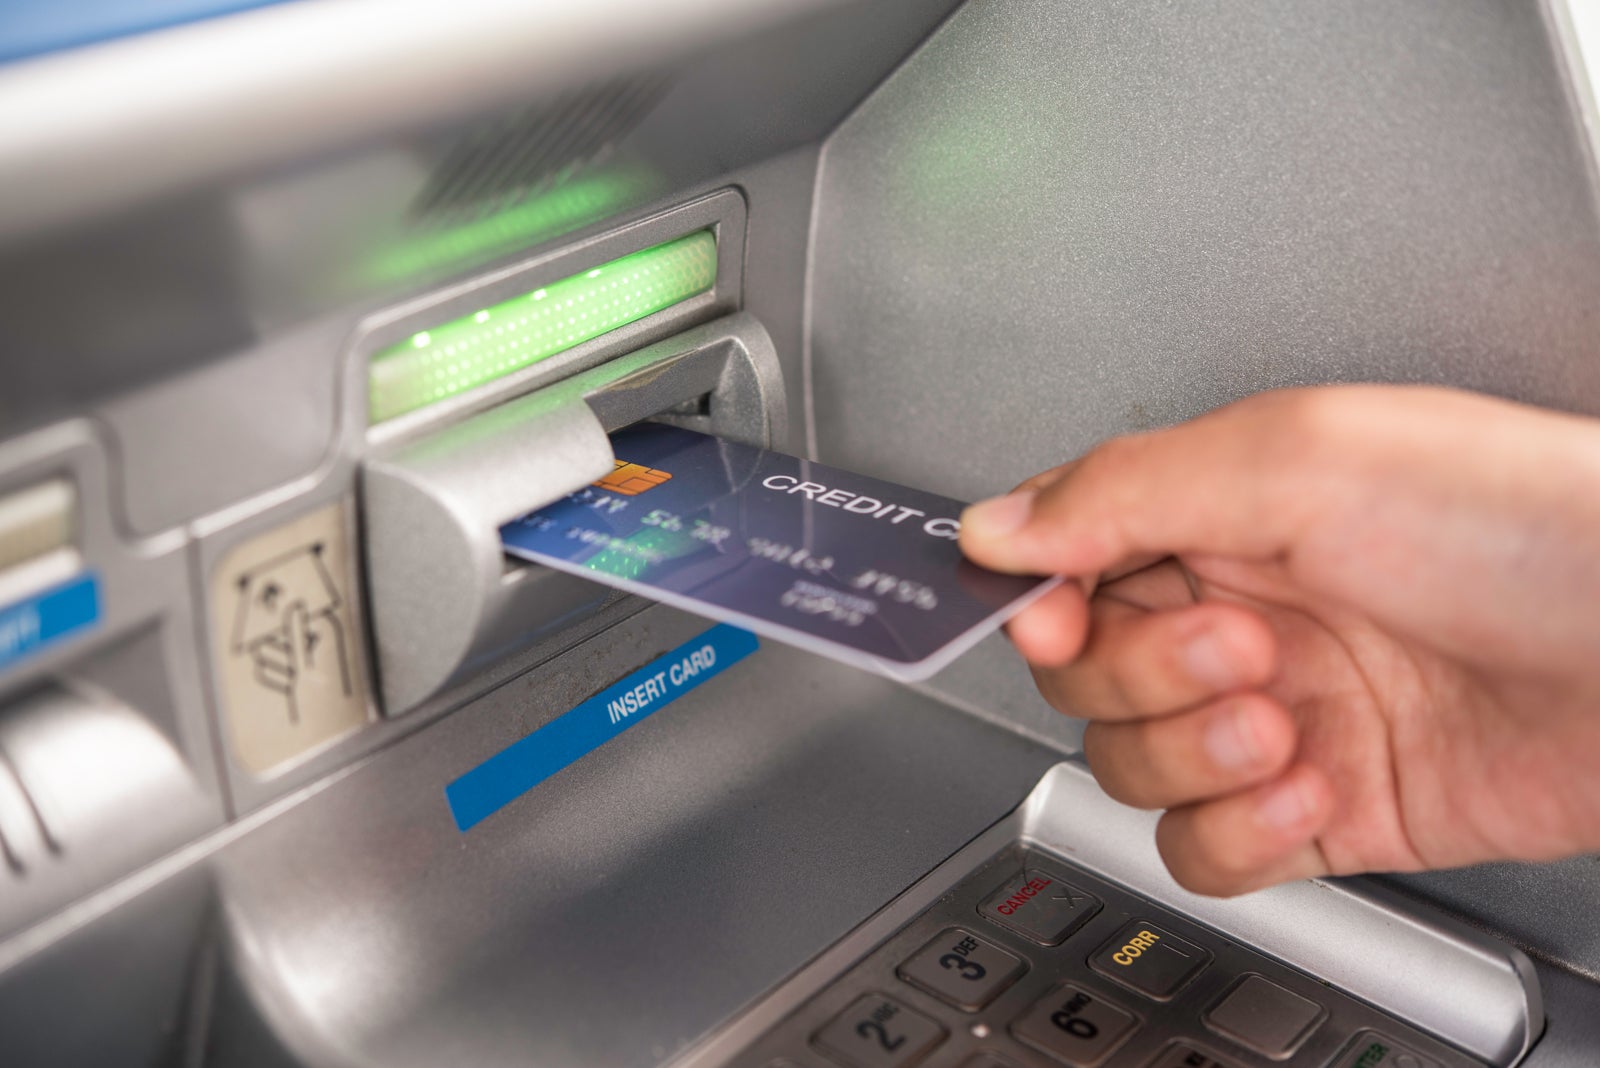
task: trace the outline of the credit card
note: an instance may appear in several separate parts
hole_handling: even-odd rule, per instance
[[[923,679],[940,669],[1060,580],[999,574],[965,560],[956,542],[962,502],[779,453],[665,425],[643,424],[612,435],[616,469],[604,479],[500,529],[507,554],[588,578],[907,682]]]

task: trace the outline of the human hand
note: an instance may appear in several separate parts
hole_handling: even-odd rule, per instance
[[[1171,429],[1114,440],[965,514],[960,544],[975,562],[1004,571],[1077,576],[1014,619],[1009,630],[1047,700],[1060,710],[1089,718],[1084,753],[1105,791],[1130,805],[1163,809],[1156,842],[1175,879],[1195,892],[1229,895],[1304,876],[1451,866],[1493,859],[1549,859],[1600,847],[1600,498],[1600,423],[1479,396],[1427,387],[1341,386],[1260,394]]]

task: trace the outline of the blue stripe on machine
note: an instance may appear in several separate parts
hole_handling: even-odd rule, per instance
[[[96,623],[100,616],[100,601],[97,577],[92,571],[23,600],[0,608],[0,670],[4,670],[39,651]]]
[[[0,62],[18,59],[144,33],[278,3],[284,0],[64,0],[0,0]]]
[[[760,646],[754,634],[726,624],[720,624],[632,673],[450,782],[445,789],[446,799],[459,830],[467,830],[630,727],[755,651]]]

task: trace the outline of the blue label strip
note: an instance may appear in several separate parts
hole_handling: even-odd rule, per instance
[[[718,624],[697,638],[649,663],[484,762],[445,786],[445,796],[459,830],[466,831],[544,781],[666,705],[757,650],[758,641],[754,634],[726,624]]]
[[[96,623],[100,616],[100,602],[97,576],[90,572],[22,601],[0,608],[0,671],[5,669]]]

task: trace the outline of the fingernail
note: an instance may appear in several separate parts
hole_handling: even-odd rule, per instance
[[[1262,747],[1247,705],[1236,704],[1223,713],[1214,717],[1204,730],[1202,742],[1209,757],[1217,767],[1227,770],[1236,770],[1259,764],[1262,758]]]
[[[1181,651],[1185,668],[1193,679],[1216,690],[1228,689],[1239,681],[1233,653],[1213,630],[1206,630],[1190,639]]]
[[[1031,517],[1036,491],[1023,491],[978,502],[965,510],[961,518],[963,530],[984,537],[996,538],[1008,535],[1021,528]]]
[[[1256,815],[1262,824],[1273,829],[1288,830],[1304,824],[1310,817],[1313,810],[1305,791],[1297,782],[1281,783],[1260,802]]]

